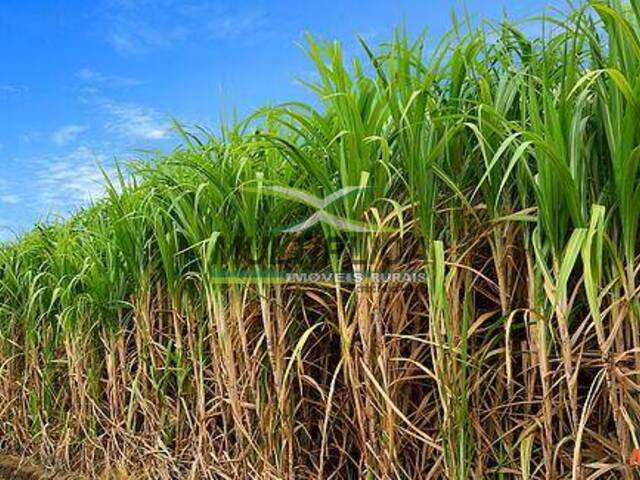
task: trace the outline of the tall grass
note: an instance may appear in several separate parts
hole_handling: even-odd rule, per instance
[[[0,250],[0,449],[99,475],[128,474],[135,478],[386,479],[633,478],[640,417],[640,321],[638,241],[640,205],[640,0],[595,3],[544,19],[544,35],[529,37],[509,22],[478,28],[459,21],[438,45],[400,33],[376,49],[362,42],[362,56],[348,63],[339,44],[309,40],[308,54],[317,71],[315,105],[292,103],[262,110],[220,134],[184,132],[182,145],[170,154],[135,163],[107,183],[107,197],[64,222],[42,225]],[[358,233],[322,223],[303,233],[287,233],[286,228],[315,211],[273,191],[275,185],[324,198],[346,187],[362,187],[325,207],[330,214],[372,226]],[[358,272],[357,282],[280,283],[269,276],[288,271],[346,272]],[[423,270],[426,282],[398,284],[374,282],[368,272]],[[220,281],[225,272],[245,272],[247,281]]]

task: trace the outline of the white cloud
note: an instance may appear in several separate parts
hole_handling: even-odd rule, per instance
[[[148,46],[144,44],[144,41],[132,33],[121,31],[116,31],[114,32],[110,32],[107,38],[112,47],[120,54],[126,56],[143,54],[148,52]]]
[[[87,127],[82,125],[66,125],[61,127],[52,133],[51,139],[54,143],[59,146],[63,146],[68,144],[76,140],[79,135],[87,130]]]
[[[5,180],[0,178],[0,204],[14,205],[20,203],[20,197],[12,191],[11,186],[9,182]]]
[[[2,193],[4,194],[0,194],[0,204],[4,203],[5,204],[16,204],[20,203],[20,199],[17,195],[13,194],[6,194]]]
[[[138,86],[142,84],[143,82],[133,78],[115,75],[108,75],[90,68],[84,68],[76,72],[76,77],[86,83],[94,85],[103,85],[108,87],[121,88]]]
[[[127,56],[145,54],[156,50],[169,48],[181,42],[210,40],[227,41],[237,41],[241,39],[254,39],[257,35],[266,31],[267,17],[259,10],[245,10],[231,9],[210,1],[196,0],[188,2],[172,0],[150,2],[141,0],[111,1],[111,23],[105,38],[119,54]]]
[[[184,27],[175,26],[167,24],[161,27],[146,23],[136,18],[120,18],[117,22],[113,30],[107,35],[107,39],[116,52],[124,56],[137,55],[145,54],[153,50],[166,48],[170,46],[175,42],[187,37],[188,33]]]
[[[79,147],[68,154],[50,157],[39,163],[40,167],[35,174],[35,186],[39,202],[54,210],[67,210],[96,199],[104,195],[104,188],[105,178],[100,168],[101,164],[109,176],[112,172],[104,154],[94,152],[86,147]]]
[[[32,131],[30,132],[24,133],[19,136],[19,140],[24,143],[29,144],[38,142],[42,139],[43,135],[40,132],[36,131]]]
[[[160,140],[166,138],[169,133],[169,128],[167,122],[163,121],[159,113],[151,108],[131,103],[127,103],[119,102],[108,99],[101,99],[98,104],[101,110],[107,114],[109,118],[106,125],[107,129],[117,135],[134,140]]]
[[[186,20],[193,21],[197,21],[198,31],[213,39],[220,40],[235,40],[241,37],[247,37],[263,30],[268,24],[266,16],[261,11],[244,11],[240,12],[224,11],[218,6],[207,3],[201,4],[188,4],[181,7],[180,11]]]
[[[29,92],[29,88],[23,85],[9,84],[0,84],[0,97],[4,96],[9,97],[26,96]]]

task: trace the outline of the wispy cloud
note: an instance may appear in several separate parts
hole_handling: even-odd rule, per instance
[[[66,155],[52,156],[40,162],[40,166],[35,173],[36,180],[35,184],[38,201],[55,210],[61,211],[70,209],[101,197],[104,193],[104,175],[100,168],[101,164],[107,173],[111,171],[105,155],[91,150],[85,146],[77,148]]]
[[[121,0],[113,2],[112,21],[106,38],[108,42],[116,52],[123,56],[140,55],[156,50],[168,48],[177,42],[185,39],[189,34],[187,26],[183,26],[182,19],[176,17],[172,1],[149,2],[144,0]]]
[[[66,125],[59,128],[51,134],[51,139],[55,144],[59,146],[63,146],[68,144],[76,140],[79,135],[87,130],[87,127],[83,125]]]
[[[25,144],[30,144],[39,142],[43,139],[43,135],[41,132],[35,131],[29,131],[31,132],[26,132],[19,135],[19,141]]]
[[[17,194],[13,192],[10,183],[6,180],[0,178],[0,204],[13,205],[19,204],[21,200]]]
[[[0,194],[0,203],[9,204],[16,204],[20,203],[20,198],[18,195],[14,194],[10,194],[6,193],[8,194]]]
[[[145,54],[153,50],[167,48],[177,41],[183,39],[187,36],[187,31],[180,27],[173,27],[165,31],[152,25],[143,22],[139,20],[129,19],[121,19],[117,22],[117,26],[108,34],[107,40],[116,51],[116,52],[124,56]]]
[[[267,17],[263,12],[255,10],[245,11],[227,11],[222,9],[217,5],[206,2],[198,4],[186,4],[181,6],[179,11],[183,17],[189,21],[195,22],[199,30],[207,37],[218,40],[233,40],[253,34],[257,33],[265,29],[268,25]]]
[[[114,134],[133,140],[160,140],[166,138],[169,133],[169,127],[167,123],[156,110],[133,103],[120,102],[108,99],[101,99],[98,103],[99,108],[108,116],[106,128]]]
[[[121,88],[138,86],[144,83],[139,80],[125,76],[111,75],[105,74],[90,68],[84,68],[76,72],[76,77],[85,83],[93,85],[100,85],[108,87]]]
[[[194,1],[188,2],[169,0],[151,2],[143,0],[120,0],[111,2],[112,21],[105,38],[120,55],[141,55],[155,50],[169,48],[181,42],[205,39],[223,41],[237,40],[241,38],[255,38],[257,34],[265,32],[268,24],[266,15],[261,11],[253,9],[243,10],[231,9],[209,1]]]
[[[26,96],[29,92],[29,88],[23,85],[11,84],[0,84],[0,97],[15,97]]]

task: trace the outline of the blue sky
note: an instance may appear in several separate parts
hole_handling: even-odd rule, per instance
[[[97,164],[109,164],[114,158],[125,159],[140,148],[167,150],[178,144],[167,124],[172,117],[186,123],[215,126],[221,118],[232,119],[235,113],[241,116],[260,106],[309,97],[307,91],[295,81],[310,74],[310,66],[301,47],[305,30],[321,38],[342,40],[347,52],[356,52],[355,34],[361,34],[373,44],[388,39],[393,27],[404,23],[410,32],[426,31],[437,38],[449,28],[452,9],[461,10],[461,0],[282,1],[176,0],[1,0],[0,11],[0,239],[9,238],[36,222],[72,211],[100,193],[101,174]],[[466,7],[474,20],[501,18],[505,11],[516,20],[543,12],[545,6],[562,4],[560,0],[466,0]]]

